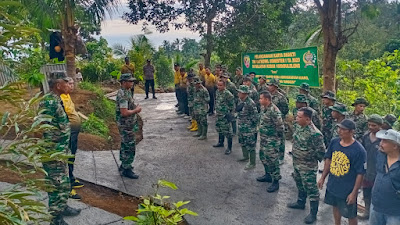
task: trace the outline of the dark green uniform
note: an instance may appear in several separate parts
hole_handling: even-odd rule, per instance
[[[194,115],[193,112],[194,100],[195,86],[193,82],[192,81],[189,85],[188,90],[188,106],[190,115],[193,119]]]
[[[55,128],[42,133],[45,141],[52,145],[48,149],[49,152],[63,152],[65,155],[70,153],[69,147],[70,131],[70,126],[67,114],[66,114],[60,97],[52,91],[46,95],[40,103],[39,106],[41,110],[41,114],[52,116],[52,120],[48,124]],[[46,178],[50,184],[54,186],[54,191],[48,192],[49,202],[49,211],[54,217],[59,216],[62,211],[67,207],[67,202],[69,195],[71,189],[67,163],[58,161],[43,162],[43,168],[47,173]]]
[[[195,88],[193,106],[193,112],[195,119],[200,127],[204,127],[203,126],[207,127],[207,119],[208,105],[210,100],[210,96],[208,90],[203,86],[202,85],[199,89]]]
[[[277,90],[275,93],[271,93],[272,101],[279,109],[281,112],[283,121],[285,121],[286,116],[289,110],[288,106],[288,102],[285,96],[279,92]],[[283,135],[282,138],[279,149],[280,155],[280,160],[282,160],[284,159],[285,149],[285,138]]]
[[[368,119],[366,115],[362,113],[358,115],[357,115],[353,112],[352,114],[348,116],[348,120],[349,119],[353,120],[356,125],[356,127],[354,135],[356,140],[361,141],[361,139],[368,129]]]
[[[232,128],[231,123],[228,118],[234,117],[233,116],[234,104],[234,98],[230,91],[226,90],[221,91],[217,90],[216,99],[216,129],[218,133],[228,138],[232,138]]]
[[[314,97],[308,93],[308,94],[305,95],[308,101],[308,106],[314,109],[318,114],[319,116],[320,112],[320,108],[319,104],[320,105],[318,100]]]
[[[259,93],[257,91],[256,87],[252,84],[249,88],[250,94],[249,92],[249,97],[253,100],[256,105],[258,111],[260,111]]]
[[[313,108],[309,107],[308,107],[312,112],[312,121],[314,125],[315,125],[318,130],[321,130],[321,121],[318,113]],[[293,111],[293,115],[296,116],[298,111],[298,108],[294,108]]]
[[[324,136],[324,140],[325,146],[329,146],[333,134],[332,133],[334,124],[334,120],[332,116],[332,109],[326,106],[323,106],[322,111],[322,127],[321,131]]]
[[[318,161],[322,161],[325,153],[325,147],[322,133],[311,123],[309,126],[302,127],[297,124],[294,125],[295,131],[293,137],[293,166],[294,170],[293,177],[296,183],[299,193],[306,193],[310,199],[310,201],[319,201],[319,192],[317,187],[317,183],[316,179],[318,167]]]
[[[138,129],[137,115],[135,114],[125,117],[122,116],[120,110],[121,108],[125,108],[132,111],[135,107],[133,98],[130,90],[125,89],[121,88],[117,93],[116,100],[116,118],[119,131],[121,138],[120,156],[121,164],[122,169],[132,169],[132,164],[134,160],[136,148],[135,137],[135,133]]]
[[[279,148],[281,144],[282,136],[284,136],[284,125],[281,113],[277,106],[272,103],[266,107],[261,107],[259,133],[260,131],[260,149],[259,156],[261,161],[263,162],[266,174],[268,174],[276,181],[281,179],[279,164]]]
[[[244,76],[242,75],[238,76],[235,76],[235,77],[234,81],[237,88],[239,88],[239,86],[243,84],[243,82]]]

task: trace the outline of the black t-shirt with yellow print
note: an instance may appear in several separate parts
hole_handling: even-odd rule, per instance
[[[327,185],[327,189],[330,193],[339,198],[344,199],[351,193],[354,187],[357,175],[360,174],[365,174],[366,151],[362,145],[357,141],[350,145],[351,146],[343,147],[340,143],[340,138],[334,138],[331,142],[325,155],[325,158],[331,159],[330,171],[329,172],[329,177]]]

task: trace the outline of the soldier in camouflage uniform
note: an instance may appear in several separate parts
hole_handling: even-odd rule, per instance
[[[298,94],[296,97],[296,106],[293,110],[293,114],[294,116],[297,115],[298,108],[299,109],[303,107],[307,107],[308,105],[308,101],[305,95],[301,94]],[[310,108],[312,111],[313,112],[312,119],[313,124],[320,130],[321,130],[321,122],[319,114],[312,108],[310,106]]]
[[[236,68],[234,80],[233,82],[234,82],[237,88],[239,88],[239,86],[243,84],[243,79],[244,77],[242,72],[242,68],[241,67],[237,67],[239,68]]]
[[[281,113],[277,106],[272,103],[272,98],[269,92],[262,92],[260,95],[261,110],[260,115],[260,124],[259,128],[260,136],[260,147],[259,156],[264,166],[265,171],[265,175],[261,177],[257,178],[257,181],[264,182],[271,182],[273,181],[272,185],[267,188],[267,192],[276,192],[279,188],[279,181],[281,178],[279,164],[279,149],[280,143],[284,134],[284,125]]]
[[[332,113],[331,113],[334,120],[333,124],[332,125],[332,131],[331,129],[332,137],[330,141],[329,139],[329,144],[332,139],[339,137],[338,131],[337,124],[341,123],[348,115],[347,109],[346,105],[345,105],[341,103],[336,103],[328,108],[332,110]]]
[[[318,211],[319,201],[319,193],[316,178],[317,177],[318,161],[322,161],[325,153],[325,147],[322,134],[314,125],[311,121],[312,111],[309,107],[305,107],[298,110],[296,119],[295,130],[293,137],[293,147],[292,151],[293,155],[293,163],[294,173],[292,174],[298,189],[298,199],[296,202],[286,205],[290,208],[299,209],[304,209],[305,207],[307,195],[309,197],[310,203],[310,214],[303,221],[308,224],[314,222]]]
[[[121,171],[123,176],[133,179],[138,179],[139,176],[134,173],[132,165],[135,157],[136,146],[135,139],[135,133],[138,129],[137,114],[141,112],[141,107],[134,105],[134,101],[131,93],[129,90],[132,88],[134,79],[131,74],[122,74],[120,78],[121,87],[122,88],[118,90],[116,98],[116,119],[120,135],[121,135],[121,140],[120,155],[121,165],[119,170]]]
[[[207,132],[208,128],[207,119],[208,105],[210,100],[210,96],[208,91],[202,84],[201,80],[197,77],[196,76],[193,80],[194,85],[195,83],[195,88],[193,106],[193,114],[198,124],[198,134],[194,135],[194,137],[199,137],[199,140],[205,140],[207,137]]]
[[[308,106],[312,108],[319,114],[320,114],[320,105],[318,100],[310,94],[310,87],[308,83],[302,83],[299,88],[300,95],[301,94],[302,94],[306,96],[308,102]]]
[[[226,155],[230,154],[232,149],[232,130],[231,121],[233,117],[233,113],[235,104],[234,101],[234,97],[231,92],[226,89],[226,85],[225,81],[221,80],[217,83],[216,104],[216,129],[219,135],[219,140],[217,144],[212,147],[224,147],[224,142],[225,136],[227,139],[228,147],[225,152]]]
[[[382,130],[387,130],[392,129],[392,128],[397,120],[396,116],[392,114],[387,114],[383,119]]]
[[[277,79],[272,78],[268,84],[267,82],[269,92],[271,93],[272,98],[272,102],[278,107],[282,114],[282,118],[285,123],[286,114],[289,112],[288,101],[286,97],[281,93],[278,91],[279,85],[279,80]],[[282,161],[284,160],[285,148],[285,138],[283,135],[281,142],[280,149],[279,147],[280,153],[280,160]]]
[[[268,91],[268,87],[266,81],[266,76],[260,76],[259,79],[258,93],[260,93]]]
[[[354,110],[352,114],[349,115],[348,119],[350,119],[354,121],[356,125],[356,129],[354,134],[356,140],[360,141],[363,136],[368,130],[368,119],[366,115],[364,113],[365,108],[369,105],[369,102],[364,98],[357,98],[353,104],[351,105],[354,106]]]
[[[243,80],[243,85],[245,85],[249,87],[249,96],[255,103],[258,111],[260,111],[259,94],[257,91],[257,90],[252,81],[251,77],[247,76],[245,76]]]
[[[238,91],[240,100],[236,108],[236,112],[238,113],[238,125],[239,131],[238,138],[242,148],[243,157],[237,161],[246,161],[250,160],[244,169],[247,170],[255,168],[255,163],[256,153],[255,151],[257,139],[258,111],[255,103],[249,96],[250,91],[248,86],[244,85],[240,85]]]
[[[329,146],[330,142],[332,138],[332,129],[334,122],[334,120],[332,116],[332,111],[329,107],[334,105],[336,101],[335,94],[331,91],[327,91],[322,95],[321,96],[323,104],[322,111],[322,127],[321,131],[324,136],[324,140],[325,146]]]
[[[229,80],[230,77],[228,73],[225,73],[221,75],[222,80],[226,82],[226,89],[230,92],[231,92],[234,97],[234,98],[235,108],[239,100],[238,96],[238,92],[236,87],[234,83],[230,81]],[[236,135],[237,131],[236,115],[234,113],[234,115],[231,122],[233,133],[233,135]]]
[[[67,114],[66,114],[60,95],[68,93],[70,87],[68,83],[68,78],[64,72],[55,72],[50,75],[49,86],[51,91],[44,96],[39,105],[40,109],[40,115],[36,118],[39,119],[43,116],[50,116],[53,118],[47,123],[55,129],[46,130],[43,134],[43,139],[50,145],[45,147],[51,152],[61,152],[64,154],[70,154],[69,144],[70,136],[70,126]],[[68,197],[71,190],[70,181],[68,171],[68,166],[66,161],[61,161],[55,160],[53,161],[43,162],[43,169],[47,172],[46,179],[51,186],[55,189],[48,193],[49,203],[49,209],[50,213],[53,217],[50,225],[67,225],[62,216],[77,216],[81,211],[70,207],[67,204]]]
[[[189,84],[188,89],[188,105],[189,111],[191,118],[191,126],[187,127],[190,131],[197,131],[198,127],[196,120],[194,119],[193,110],[194,95],[195,89],[195,85],[193,82],[193,78],[196,76],[192,73],[189,73],[187,79]],[[203,64],[198,64],[201,65]]]

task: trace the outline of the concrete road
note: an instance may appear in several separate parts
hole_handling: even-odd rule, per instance
[[[135,95],[136,102],[140,104],[143,108],[141,115],[144,121],[144,139],[137,147],[136,158],[134,164],[136,173],[140,175],[139,180],[122,179],[118,172],[119,154],[118,150],[101,152],[78,151],[76,159],[76,176],[89,181],[138,196],[145,195],[152,193],[151,185],[159,179],[164,179],[174,182],[180,189],[176,191],[162,190],[161,194],[170,195],[173,201],[184,200],[192,201],[186,207],[198,213],[199,217],[187,216],[186,218],[190,224],[199,225],[253,225],[272,224],[276,225],[303,224],[303,218],[307,216],[309,209],[308,203],[306,210],[295,210],[286,208],[286,204],[297,199],[297,190],[291,175],[293,169],[290,155],[286,154],[284,163],[281,168],[282,178],[279,192],[270,194],[265,191],[269,184],[257,182],[255,178],[263,174],[263,167],[257,156],[257,168],[250,171],[243,170],[245,163],[240,163],[236,161],[241,155],[240,147],[235,136],[233,144],[233,153],[228,156],[224,155],[224,149],[211,147],[217,142],[217,135],[215,129],[215,118],[210,116],[208,120],[209,126],[208,140],[202,141],[192,137],[193,133],[188,132],[186,128],[190,123],[176,114],[175,109],[176,100],[174,93],[157,94],[158,100],[149,99],[144,101],[144,95]],[[333,225],[332,209],[321,201],[317,225]],[[291,143],[286,141],[286,153],[291,149]],[[321,200],[325,192],[321,190]],[[343,218],[343,224],[348,224]]]

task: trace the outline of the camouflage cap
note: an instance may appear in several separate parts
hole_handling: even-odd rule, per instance
[[[240,85],[238,89],[238,92],[247,94],[250,93],[249,87],[245,85]]]
[[[307,83],[302,83],[299,88],[302,90],[309,92],[310,92],[310,85]]]
[[[268,83],[268,85],[272,85],[278,87],[279,87],[279,83],[280,85],[279,80],[280,79],[273,78],[272,77]]]
[[[352,105],[353,106],[355,106],[359,104],[364,104],[366,107],[367,105],[368,107],[369,103],[365,98],[361,97],[360,97],[356,99]]]
[[[68,82],[69,81],[69,77],[67,75],[65,71],[55,71],[51,72],[51,73],[49,77],[50,80],[57,80],[61,79]]]
[[[321,98],[326,98],[330,99],[334,101],[336,101],[335,94],[334,92],[330,91],[326,91],[322,96],[321,94]]]
[[[265,75],[261,75],[260,74],[259,79],[265,80],[266,82],[267,79]]]
[[[230,78],[230,77],[229,73],[223,73],[221,76],[221,77]]]
[[[188,79],[194,78],[196,75],[193,73],[189,73],[187,76]]]
[[[193,83],[196,84],[201,84],[202,82],[200,78],[196,76],[193,78]]]
[[[347,115],[348,114],[346,105],[345,105],[341,103],[335,103],[334,105],[329,107],[329,109],[330,109],[339,113],[343,115]]]
[[[373,114],[369,116],[367,121],[370,122],[375,123],[380,125],[383,124],[383,120],[382,117],[376,114]]]
[[[392,114],[390,114],[386,115],[383,119],[383,123],[385,123],[392,127],[395,123],[397,120],[396,116]]]
[[[128,73],[124,73],[126,74],[121,74],[119,82],[120,81],[134,81],[136,80],[133,76],[132,78],[132,74]]]
[[[298,94],[296,97],[296,103],[308,103],[306,96],[303,94]]]
[[[243,79],[243,81],[253,81],[253,79],[247,74],[246,74]]]

